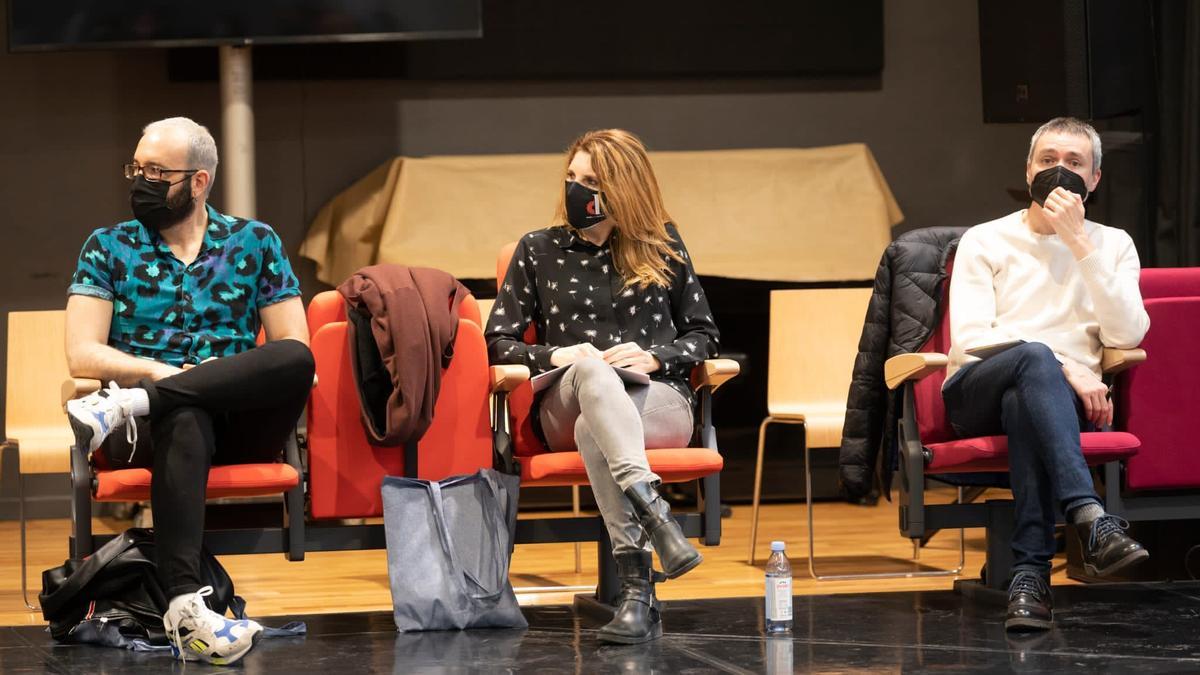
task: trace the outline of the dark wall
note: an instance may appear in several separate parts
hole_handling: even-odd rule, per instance
[[[881,77],[855,80],[765,80],[596,82],[410,83],[401,81],[261,82],[255,89],[259,218],[274,225],[294,253],[310,219],[325,201],[376,165],[394,155],[556,152],[587,127],[618,126],[635,130],[656,150],[810,146],[863,141],[872,148],[907,218],[897,230],[926,226],[974,224],[1014,208],[1003,188],[1022,186],[1024,153],[1033,125],[982,125],[976,3],[953,0],[910,0],[885,3],[885,66]],[[168,83],[164,52],[147,50],[14,55],[0,50],[0,310],[60,308],[79,247],[89,231],[128,218],[126,184],[119,174],[146,122],[166,116],[188,115],[221,134],[216,83]],[[319,290],[308,266],[295,260],[307,293]],[[6,343],[0,330],[0,361]],[[220,187],[212,199],[220,208]]]

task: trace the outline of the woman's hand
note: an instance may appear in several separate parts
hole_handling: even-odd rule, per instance
[[[625,368],[632,371],[648,374],[658,371],[662,365],[654,355],[644,350],[635,343],[622,343],[603,352],[602,357],[606,362],[615,367]]]
[[[1108,396],[1109,392],[1108,387],[1088,368],[1067,359],[1063,365],[1063,371],[1069,384],[1083,403],[1086,419],[1099,428],[1110,426],[1113,421],[1113,405]]]
[[[570,364],[580,359],[590,357],[599,358],[603,358],[602,353],[594,346],[589,343],[581,343],[568,347],[564,347],[554,350],[550,357],[551,364],[558,367]]]

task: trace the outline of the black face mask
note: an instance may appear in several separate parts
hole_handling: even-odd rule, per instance
[[[1076,173],[1059,165],[1040,171],[1034,176],[1029,188],[1029,193],[1033,201],[1042,207],[1050,194],[1057,186],[1078,194],[1086,202],[1089,193],[1083,178]]]
[[[593,226],[607,219],[607,214],[602,210],[603,196],[601,192],[590,189],[576,182],[568,181],[565,187],[565,198],[568,223],[577,230],[582,230]]]
[[[134,180],[130,190],[130,203],[134,217],[150,230],[157,231],[169,228],[185,219],[192,211],[194,204],[194,198],[190,189],[183,189],[174,197],[168,197],[170,187],[174,184],[166,181],[149,181],[139,175]]]

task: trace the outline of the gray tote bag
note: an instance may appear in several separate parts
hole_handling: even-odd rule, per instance
[[[484,468],[474,474],[433,481],[387,476],[382,485],[388,571],[397,630],[410,631],[480,628],[525,628],[528,624],[518,606],[508,575],[516,518],[519,477]]]

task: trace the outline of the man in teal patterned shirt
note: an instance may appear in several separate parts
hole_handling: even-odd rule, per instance
[[[93,232],[84,246],[70,287],[66,316],[66,350],[71,376],[109,382],[109,388],[68,403],[69,418],[79,446],[87,450],[94,465],[104,468],[151,467],[158,576],[170,602],[163,621],[177,656],[227,665],[240,659],[261,635],[261,626],[250,620],[231,621],[209,610],[203,599],[212,589],[202,586],[199,566],[208,475],[210,465],[277,461],[308,397],[314,370],[299,285],[277,234],[265,223],[223,215],[207,204],[218,162],[216,144],[206,128],[186,118],[169,118],[148,125],[124,174],[131,183],[130,202],[135,219]],[[265,334],[265,344],[255,347],[260,328]]]

